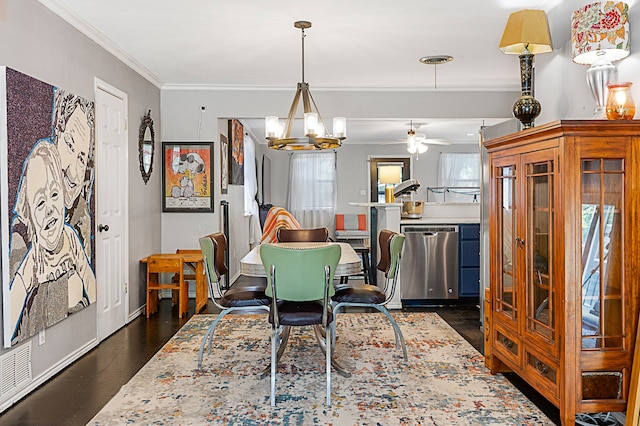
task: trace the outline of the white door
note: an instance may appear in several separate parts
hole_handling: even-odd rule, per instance
[[[96,79],[96,201],[96,263],[98,322],[98,337],[101,341],[126,324],[128,312],[128,261],[127,199],[128,195],[127,155],[127,95],[103,82]]]

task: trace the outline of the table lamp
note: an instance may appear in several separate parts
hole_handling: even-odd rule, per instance
[[[541,104],[533,97],[533,66],[534,54],[544,53],[552,51],[551,38],[546,13],[542,10],[534,10],[526,9],[510,14],[499,47],[505,54],[518,54],[520,61],[521,83],[521,96],[513,106],[513,115],[522,123],[524,130],[534,126],[534,121],[541,111]]]
[[[581,7],[573,12],[571,34],[573,62],[580,64],[591,65],[586,74],[587,82],[596,102],[595,112],[593,118],[606,119],[607,84],[617,82],[617,68],[612,62],[627,57],[629,53],[629,44],[630,40],[628,16],[628,4],[620,2],[597,2]]]
[[[386,184],[385,191],[385,203],[391,203],[395,202],[395,198],[393,193],[395,185],[401,182],[402,176],[402,167],[394,165],[381,165],[378,170],[378,181],[382,184]]]

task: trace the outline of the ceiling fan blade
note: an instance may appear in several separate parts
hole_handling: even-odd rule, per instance
[[[426,139],[426,135],[423,133],[415,133],[415,135],[414,136],[416,141],[422,141]]]
[[[425,137],[424,138],[420,138],[416,137],[416,142],[425,144],[430,145],[438,145],[447,146],[452,144],[448,141],[444,139],[429,139]],[[407,143],[406,139],[401,139],[403,140],[398,139],[400,140],[385,142],[385,144],[405,144]]]
[[[448,141],[443,139],[426,139],[420,142],[432,145],[440,145],[447,146],[452,144]]]

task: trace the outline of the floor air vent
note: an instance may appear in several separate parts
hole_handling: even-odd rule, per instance
[[[13,393],[17,389],[30,382],[32,378],[31,365],[31,341],[14,350],[7,353],[0,357],[0,397]]]

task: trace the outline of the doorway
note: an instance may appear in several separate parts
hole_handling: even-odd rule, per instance
[[[397,184],[411,178],[411,174],[410,165],[411,161],[411,157],[373,157],[369,159],[370,165],[370,202],[385,202],[385,186],[388,183],[383,183],[381,177],[380,168],[389,166],[401,168],[401,174],[400,182],[395,183]]]
[[[96,275],[98,288],[97,301],[97,333],[100,342],[127,323],[129,307],[127,291],[128,287],[128,190],[127,153],[128,139],[126,125],[128,113],[127,109],[128,99],[126,94],[102,81],[95,79],[96,116],[96,219],[97,227],[95,231],[96,251]]]

